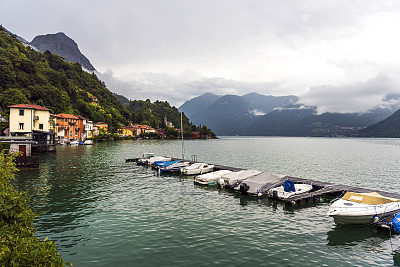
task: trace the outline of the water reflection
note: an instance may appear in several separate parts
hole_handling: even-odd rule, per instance
[[[389,233],[378,229],[373,225],[335,225],[327,234],[328,246],[353,246],[358,245],[362,242],[370,238],[374,238],[376,237],[381,238],[384,240],[390,238]]]

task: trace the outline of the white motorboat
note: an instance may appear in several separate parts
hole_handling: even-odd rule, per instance
[[[328,213],[329,216],[334,218],[335,223],[340,224],[370,224],[375,223],[383,216],[400,211],[400,199],[397,199],[383,196],[375,192],[365,193],[346,192],[342,197],[333,202],[330,206]]]
[[[256,175],[261,174],[261,171],[255,170],[243,170],[236,172],[232,172],[221,176],[218,180],[218,184],[222,187],[226,186],[227,187],[232,188],[234,187],[243,181]]]
[[[94,144],[92,140],[85,140],[84,145],[93,145]]]
[[[211,172],[213,171],[214,165],[210,165],[206,163],[193,163],[192,165],[185,167],[181,169],[181,173],[185,175],[193,175],[206,173]]]
[[[296,184],[292,181],[288,180],[286,180],[283,185],[277,187],[271,188],[268,192],[268,196],[273,198],[276,199],[284,200],[295,195],[306,193],[312,191],[313,189],[312,185],[308,184],[302,184],[300,183]]]
[[[234,187],[234,190],[238,191],[243,194],[247,194],[260,197],[266,194],[270,188],[274,187],[278,184],[282,182],[282,178],[286,176],[282,175],[276,174],[265,172],[247,179],[242,182],[238,185]]]
[[[73,145],[79,145],[79,142],[77,141],[72,141],[68,144]]]
[[[212,186],[217,185],[217,182],[220,177],[228,174],[233,172],[229,170],[220,170],[218,171],[212,172],[196,176],[194,182],[199,184]]]

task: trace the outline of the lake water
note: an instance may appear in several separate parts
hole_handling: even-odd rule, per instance
[[[253,265],[272,266],[400,266],[400,236],[392,236],[371,226],[357,226],[339,227],[326,215],[330,199],[324,199],[315,204],[293,208],[267,198],[259,199],[240,195],[224,189],[211,188],[194,185],[193,178],[174,175],[158,176],[153,170],[131,163],[126,163],[125,158],[138,158],[145,152],[153,152],[157,155],[182,157],[181,143],[177,141],[136,140],[102,143],[92,146],[61,146],[56,153],[41,155],[40,169],[20,171],[15,182],[18,188],[28,191],[33,209],[39,216],[36,222],[40,237],[48,237],[55,241],[64,259],[78,266],[201,266],[225,265],[234,266]],[[225,137],[217,140],[201,140],[185,141],[185,159],[195,155],[199,161],[249,169],[254,169],[305,178],[400,193],[400,139],[285,138],[275,137]]]

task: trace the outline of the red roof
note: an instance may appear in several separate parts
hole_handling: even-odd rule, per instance
[[[80,119],[78,117],[70,114],[61,113],[56,115],[56,116],[60,118],[76,119]]]
[[[34,104],[18,104],[14,105],[11,105],[7,107],[10,108],[17,108],[32,109],[48,111],[50,111],[50,109]]]

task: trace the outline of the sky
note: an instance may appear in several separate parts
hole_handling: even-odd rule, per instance
[[[318,112],[366,112],[376,107],[386,107],[399,103],[387,96],[400,94],[400,33],[400,1],[370,0],[144,0],[87,0],[83,1],[17,0],[0,0],[0,25],[31,42],[36,35],[63,32],[77,43],[82,53],[88,58],[110,90],[132,99],[165,100],[178,107],[186,101],[207,92],[219,95],[231,94],[242,95],[253,92],[265,95],[298,95],[300,104],[318,106]]]

